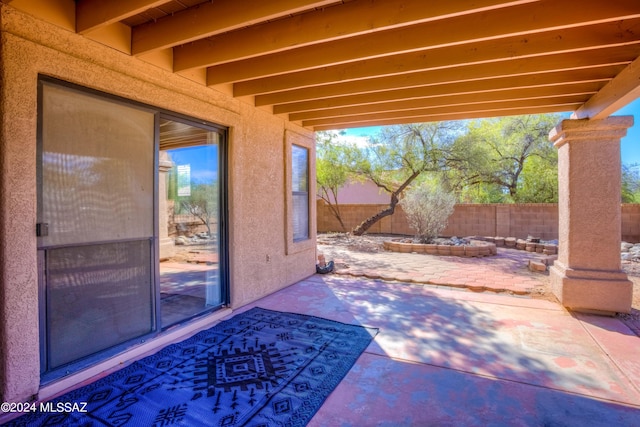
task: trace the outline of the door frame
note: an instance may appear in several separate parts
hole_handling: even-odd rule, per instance
[[[134,346],[147,342],[165,334],[160,321],[159,229],[158,208],[159,125],[161,117],[178,121],[218,133],[220,137],[218,166],[219,174],[219,268],[222,305],[195,316],[177,325],[178,327],[191,323],[216,311],[229,306],[230,300],[229,257],[228,177],[228,158],[229,132],[228,128],[214,123],[128,99],[47,76],[39,74],[38,84],[36,164],[37,204],[39,210],[42,205],[42,195],[43,175],[42,171],[43,123],[43,85],[48,84],[105,100],[152,112],[154,116],[153,167],[153,225],[151,262],[152,280],[151,290],[154,294],[151,299],[153,316],[151,332],[85,357],[52,370],[41,372],[41,385],[44,385],[108,359]],[[39,332],[41,366],[46,366],[47,332],[47,311],[46,266],[45,247],[38,246],[37,250],[38,268],[38,306],[40,322]]]

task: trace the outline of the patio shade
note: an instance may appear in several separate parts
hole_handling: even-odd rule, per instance
[[[421,0],[253,0],[179,1],[145,0],[114,2],[83,0],[72,3],[55,0],[46,8],[22,5],[30,2],[14,1],[14,5],[53,20],[51,10],[58,10],[58,23],[91,38],[220,90],[314,130],[569,111],[579,118],[604,118],[640,95],[640,3],[636,0],[533,0],[502,1],[496,0],[425,1]]]

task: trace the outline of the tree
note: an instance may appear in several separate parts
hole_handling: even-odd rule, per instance
[[[345,185],[349,179],[353,177],[352,168],[353,159],[357,158],[357,146],[338,141],[340,134],[337,132],[327,132],[316,132],[316,177],[319,196],[325,201],[334,217],[339,221],[343,231],[347,231],[340,212],[340,206],[338,198],[339,189]]]
[[[622,173],[621,177],[622,181],[621,194],[621,199],[622,203],[640,203],[640,175],[637,170],[639,165],[637,164],[622,164]]]
[[[545,115],[516,116],[479,120],[470,123],[466,134],[457,139],[452,149],[452,155],[447,162],[448,168],[454,172],[448,177],[458,191],[466,186],[493,185],[501,189],[502,199],[495,201],[530,202],[557,201],[557,152],[548,139],[548,133],[560,119],[560,115],[549,114]]]
[[[532,156],[526,162],[522,171],[520,179],[518,183],[517,192],[514,201],[518,203],[558,203],[558,185],[557,156],[552,155],[548,157]]]
[[[217,218],[218,211],[217,198],[217,185],[213,184],[197,184],[192,186],[190,196],[186,196],[179,197],[181,208],[197,218],[206,226],[208,236],[211,237],[211,220]]]
[[[447,156],[447,151],[456,134],[460,129],[460,124],[455,122],[435,122],[431,123],[400,125],[382,128],[381,132],[372,138],[370,148],[360,151],[360,157],[353,162],[356,172],[361,176],[365,177],[390,194],[389,206],[366,219],[351,232],[356,235],[362,235],[374,224],[381,219],[394,213],[403,191],[418,177],[425,171],[437,171],[441,169]]]

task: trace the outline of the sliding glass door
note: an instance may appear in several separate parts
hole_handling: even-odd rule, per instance
[[[162,117],[160,121],[159,145],[160,149],[160,199],[159,203],[160,217],[160,245],[161,325],[166,327],[223,305],[223,295],[220,276],[220,178],[219,163],[221,134],[215,130]]]
[[[145,340],[167,328],[223,306],[227,298],[225,274],[224,231],[221,214],[224,210],[224,129],[168,115],[155,109],[43,79],[40,83],[38,161],[38,256],[39,260],[41,367],[44,382],[94,362],[134,342]]]

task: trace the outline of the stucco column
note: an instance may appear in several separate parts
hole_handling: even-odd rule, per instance
[[[621,269],[620,251],[621,235],[621,175],[620,140],[633,123],[632,115],[598,120],[563,120],[550,134],[550,139],[558,150],[559,216],[559,256],[550,270],[552,291],[564,306],[572,310],[605,314],[631,311],[632,284]]]
[[[167,174],[174,165],[167,151],[159,151],[158,182],[158,212],[159,254],[160,260],[164,260],[174,255],[175,251],[175,244],[168,234],[169,221],[168,210],[168,201]]]

